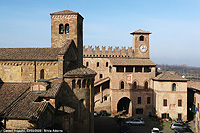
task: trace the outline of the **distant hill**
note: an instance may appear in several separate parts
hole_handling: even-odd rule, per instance
[[[183,75],[188,79],[198,81],[200,81],[200,67],[193,67],[185,65],[171,65],[157,64],[158,72],[171,71],[175,71],[178,75],[183,76]]]

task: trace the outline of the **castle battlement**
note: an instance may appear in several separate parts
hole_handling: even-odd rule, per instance
[[[88,47],[87,49],[84,45],[83,50],[83,56],[86,57],[126,57],[124,58],[129,57],[134,57],[134,52],[132,48],[133,47],[127,47],[129,48],[124,47],[118,48],[120,47],[115,47],[113,48],[112,46],[108,46],[106,50],[106,46],[102,46],[101,50],[99,46],[95,46],[94,49],[92,46],[88,46]]]

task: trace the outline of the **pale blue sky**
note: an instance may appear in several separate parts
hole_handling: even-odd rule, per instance
[[[190,66],[200,66],[200,42],[200,0],[122,0],[97,0],[99,1],[91,0],[0,0],[0,10],[1,14],[0,25],[0,47],[50,47],[51,30],[50,23],[50,13],[68,9],[78,12],[84,17],[84,45],[101,46],[120,46],[132,47],[132,37],[129,33],[140,29],[153,32],[150,36],[150,58],[157,64],[175,64],[179,65],[186,64]]]

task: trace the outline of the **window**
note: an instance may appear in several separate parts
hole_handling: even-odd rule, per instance
[[[59,34],[63,34],[64,32],[64,28],[63,24],[60,24],[59,27]]]
[[[113,67],[109,66],[109,72],[112,72],[112,68]]]
[[[86,79],[84,79],[82,83],[82,88],[85,88],[86,86]]]
[[[106,67],[108,67],[108,62],[106,62]]]
[[[144,41],[144,36],[140,36],[140,41]]]
[[[65,24],[65,34],[69,34],[69,24]]]
[[[144,72],[151,72],[151,67],[144,67]]]
[[[136,67],[135,68],[135,72],[142,72],[142,67],[138,67],[140,66]]]
[[[107,96],[104,96],[104,101],[108,100],[107,99]]]
[[[137,83],[136,80],[133,84],[133,89],[137,89]]]
[[[103,74],[100,74],[100,78],[103,78]]]
[[[136,114],[143,114],[143,109],[141,108],[137,108],[136,110]]]
[[[163,106],[167,106],[167,99],[163,99]]]
[[[169,114],[167,113],[162,113],[162,119],[168,119],[169,118]]]
[[[90,86],[90,79],[88,79],[87,82],[87,88],[91,87]]]
[[[151,97],[147,97],[147,104],[150,104],[151,102]]]
[[[124,83],[125,82],[121,81],[121,89],[124,89]]]
[[[80,90],[81,86],[81,80],[78,80],[77,84]]]
[[[86,66],[88,67],[89,66],[89,62],[86,62]]]
[[[176,84],[174,82],[172,85],[172,91],[176,91]]]
[[[75,89],[75,80],[72,80],[72,89]]]
[[[133,67],[129,66],[126,67],[126,72],[133,72]]]
[[[40,79],[44,79],[44,69],[41,69],[40,74]]]
[[[148,82],[146,81],[144,85],[144,89],[148,89]]]
[[[118,72],[124,72],[124,67],[120,66],[118,66],[116,70]]]
[[[97,67],[99,67],[99,62],[97,62]]]
[[[138,104],[141,104],[141,97],[138,97]]]
[[[182,105],[182,100],[180,98],[178,101],[178,106],[181,107]]]
[[[181,120],[182,120],[182,114],[180,113],[178,113],[178,119]]]

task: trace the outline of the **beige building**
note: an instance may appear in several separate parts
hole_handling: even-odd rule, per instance
[[[51,13],[51,47],[47,48],[0,48],[0,105],[0,115],[3,120],[4,128],[9,129],[17,129],[40,128],[38,129],[51,128],[62,129],[67,132],[77,132],[94,133],[94,122],[93,118],[94,106],[93,102],[94,100],[94,78],[96,74],[93,70],[87,68],[82,65],[83,53],[83,18],[79,13],[67,10]]]
[[[172,72],[165,72],[152,79],[153,80],[154,96],[153,100],[155,101],[154,104],[154,106],[157,116],[161,118],[165,118],[169,119],[169,117],[173,120],[177,120],[178,117],[178,119],[186,121],[187,119],[187,82],[188,80],[181,77],[182,76],[177,75]]]
[[[180,77],[175,74],[165,73],[158,75],[156,72],[156,65],[150,60],[149,55],[149,36],[151,32],[144,31],[140,29],[136,31],[131,33],[133,36],[133,43],[132,47],[125,48],[125,47],[120,48],[118,47],[113,48],[108,46],[108,48],[104,47],[100,48],[96,46],[93,48],[90,46],[83,48],[83,64],[88,67],[96,71],[97,73],[94,84],[95,88],[95,109],[98,113],[101,110],[106,110],[113,115],[123,112],[128,113],[126,114],[142,116],[147,115],[151,113],[155,114],[162,118],[166,118],[171,117],[172,119],[176,119],[179,117],[184,120],[187,120],[187,80]],[[168,105],[163,107],[163,98],[168,100]],[[176,88],[176,91],[171,91],[172,84],[175,84]],[[167,80],[162,80],[164,74]],[[168,96],[172,96],[171,100]]]

